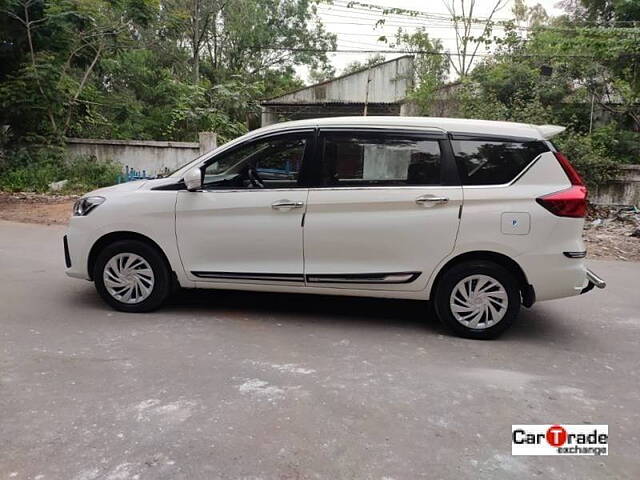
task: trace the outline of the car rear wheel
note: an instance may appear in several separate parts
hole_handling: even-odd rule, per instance
[[[135,313],[151,311],[161,306],[168,296],[171,290],[170,273],[164,260],[159,252],[153,247],[143,242],[135,240],[124,240],[115,242],[102,250],[98,256],[94,268],[93,277],[97,291],[109,305],[118,310]]]
[[[437,315],[442,322],[457,334],[466,338],[488,339],[497,337],[513,324],[519,312],[520,306],[520,293],[516,278],[504,267],[489,261],[468,261],[454,266],[444,273],[438,284],[435,296],[435,307]]]

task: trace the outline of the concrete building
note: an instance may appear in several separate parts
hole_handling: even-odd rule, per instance
[[[366,107],[366,115],[386,115],[390,116],[409,115],[412,109],[406,98],[413,85],[413,56],[406,55],[326,81],[292,91],[280,96],[261,101],[262,112],[261,125],[265,126],[282,121],[323,117],[364,115]]]

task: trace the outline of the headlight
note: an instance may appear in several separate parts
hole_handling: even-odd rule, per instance
[[[73,216],[85,216],[96,207],[103,203],[105,200],[105,198],[100,196],[91,196],[78,199],[75,203],[73,209]]]

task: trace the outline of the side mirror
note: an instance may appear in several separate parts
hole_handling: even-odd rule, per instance
[[[202,171],[200,167],[193,167],[185,173],[184,178],[184,182],[188,191],[195,191],[201,189],[203,181],[202,178]]]

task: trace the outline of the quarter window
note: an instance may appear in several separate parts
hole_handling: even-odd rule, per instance
[[[520,173],[539,155],[549,150],[546,144],[540,141],[506,141],[475,139],[471,140],[453,140],[452,145],[463,185],[496,185],[510,182]]]
[[[351,186],[440,185],[441,152],[438,141],[419,137],[394,136],[375,134],[358,135],[337,133],[325,135],[323,144],[322,181],[323,186]]]

